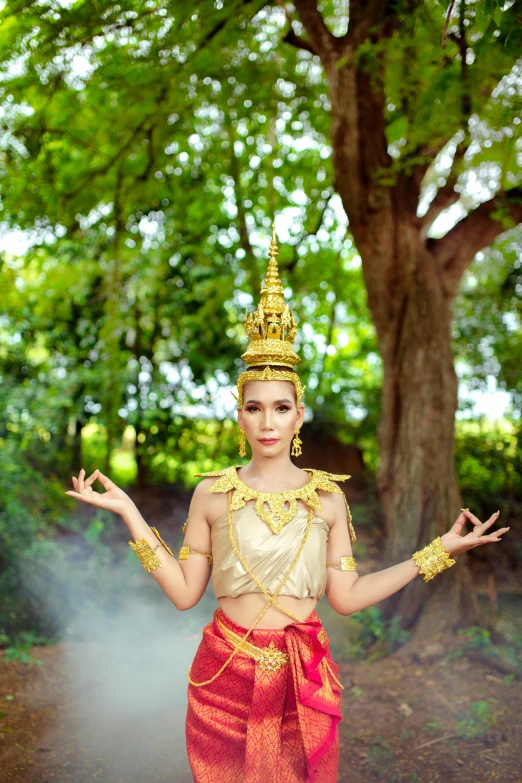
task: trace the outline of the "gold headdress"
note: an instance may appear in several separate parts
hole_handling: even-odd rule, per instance
[[[305,389],[296,372],[272,368],[286,367],[292,368],[301,361],[292,346],[297,330],[294,314],[284,300],[284,292],[279,276],[277,261],[278,248],[274,224],[272,230],[272,238],[269,251],[269,261],[266,278],[261,289],[261,297],[257,308],[253,313],[245,312],[245,330],[250,339],[250,343],[246,351],[241,357],[249,367],[264,366],[263,370],[248,370],[241,373],[237,381],[237,395],[232,392],[240,407],[243,405],[243,384],[249,380],[288,380],[294,384],[298,406],[301,402]]]

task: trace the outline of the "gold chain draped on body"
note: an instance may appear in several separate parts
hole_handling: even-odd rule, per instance
[[[255,627],[275,600],[286,583],[305,545],[312,527],[314,513],[313,509],[310,509],[306,531],[302,542],[292,562],[275,593],[271,595],[263,590],[269,596],[269,600],[263,609],[259,614],[241,641],[246,641],[251,632]],[[189,669],[187,676],[190,684],[197,687],[207,685],[215,681],[219,675],[223,672],[237,652],[241,649],[238,644],[233,650],[228,659],[213,677],[206,681],[197,683],[191,679],[191,669]],[[229,530],[232,531],[232,492],[228,492],[228,508]],[[233,545],[236,552],[238,551],[234,540]],[[294,618],[301,622],[303,621],[298,618]],[[233,540],[233,534],[230,539]]]
[[[268,602],[256,618],[244,637],[237,643],[228,659],[213,677],[206,681],[198,683],[192,680],[190,668],[187,675],[189,683],[195,687],[199,687],[210,684],[223,672],[237,652],[241,650],[243,644],[257,624],[262,618],[268,609],[273,604],[281,611],[298,623],[304,622],[280,604],[276,599],[288,580],[303,550],[312,527],[314,515],[314,508],[310,508],[305,535],[291,564],[274,594],[269,592],[254,575],[242,556],[234,539],[232,518],[234,487],[228,490],[228,514],[229,536],[231,544],[242,566],[265,596],[268,598]],[[326,659],[324,659],[325,665],[338,686],[343,690],[344,687],[334,674]],[[287,493],[276,493],[282,495]]]

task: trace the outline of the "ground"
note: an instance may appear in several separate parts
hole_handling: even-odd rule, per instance
[[[431,783],[438,781],[465,783],[521,783],[522,726],[519,719],[522,690],[520,680],[507,678],[494,668],[479,665],[463,656],[452,659],[448,650],[442,651],[433,647],[417,655],[404,657],[396,655],[370,663],[342,664],[342,680],[344,684],[339,783],[372,783],[379,780]],[[167,783],[191,783],[189,771],[173,773],[171,756],[184,754],[184,747],[165,747],[159,735],[153,733],[143,738],[148,754],[141,769],[136,765],[122,777],[114,777],[107,758],[111,751],[74,743],[75,727],[64,717],[74,712],[65,701],[73,694],[62,662],[65,644],[35,648],[32,655],[43,661],[43,666],[28,665],[15,661],[0,661],[0,690],[5,706],[1,734],[2,781],[9,783],[83,783],[89,781]],[[476,716],[470,707],[477,702],[489,704],[487,718],[476,725]],[[458,736],[459,717],[467,713],[468,729],[475,737]],[[5,694],[13,699],[5,703]]]
[[[200,614],[175,612],[163,593],[150,587],[150,577],[127,562],[129,569],[115,575],[114,567],[102,571],[115,581],[100,586],[112,612],[81,614],[74,631],[62,643],[33,647],[31,657],[42,664],[8,660],[0,650],[0,783],[192,783],[184,743],[184,704],[187,666],[214,607],[212,594]],[[519,603],[519,578],[515,574],[495,584],[494,604],[497,628],[514,641],[496,654],[488,640],[461,632],[424,643],[420,639],[385,657],[353,659],[354,618],[339,618],[323,598],[317,609],[331,639],[333,657],[340,665],[344,687],[339,783],[438,783],[522,783],[522,726],[520,720],[522,685],[519,648],[522,628],[522,615]],[[478,574],[475,584],[486,609],[492,602],[491,571]],[[134,583],[129,607],[116,607],[113,589],[114,583]],[[363,533],[361,543],[366,545],[366,569],[379,570],[378,558]],[[126,530],[122,532],[121,545],[126,548]],[[122,618],[126,624],[124,631],[117,627]],[[79,606],[79,593],[73,599]]]

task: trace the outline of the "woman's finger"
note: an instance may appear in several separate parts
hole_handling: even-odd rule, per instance
[[[73,497],[75,497],[85,502],[90,503],[91,503],[91,499],[88,495],[73,491],[70,490],[65,493]]]
[[[116,486],[108,477],[103,474],[97,469],[97,477],[104,487],[107,492],[116,488]]]
[[[78,490],[81,494],[82,493],[84,488],[84,482],[85,470],[82,468],[80,471],[78,478]]]
[[[480,545],[492,542],[497,542],[501,540],[501,537],[499,537],[495,534],[492,534],[487,536],[483,536],[479,539],[477,539],[477,541],[476,545]]]
[[[480,529],[477,527],[474,532],[480,535],[492,525],[497,519],[501,511],[497,511],[487,520],[480,526]]]
[[[465,515],[465,517],[471,521],[476,527],[476,525],[480,525],[482,524],[480,520],[466,508],[465,509],[461,509],[461,510]]]
[[[463,513],[461,513],[451,528],[449,532],[456,535],[461,536],[463,529],[467,519],[466,515]]]
[[[91,476],[84,481],[84,486],[91,486],[93,482],[97,479],[99,470],[95,470],[91,475]]]

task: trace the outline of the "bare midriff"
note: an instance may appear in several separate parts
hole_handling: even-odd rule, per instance
[[[248,629],[267,603],[269,599],[262,593],[246,593],[237,597],[222,597],[218,599],[219,606],[230,619],[239,625]],[[305,620],[315,608],[317,603],[317,598],[299,598],[287,595],[279,595],[276,600],[286,609],[301,620]],[[261,629],[281,629],[295,621],[272,604],[255,627]]]

